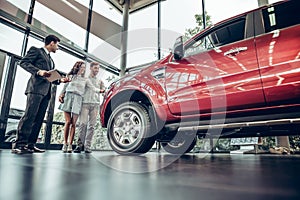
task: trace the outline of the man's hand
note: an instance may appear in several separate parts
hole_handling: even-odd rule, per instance
[[[104,93],[105,91],[106,90],[102,89],[101,88],[100,93]]]
[[[36,73],[40,76],[45,77],[50,77],[51,75],[52,74],[45,70],[40,70]]]
[[[71,79],[67,77],[65,77],[61,79],[60,80],[61,83],[66,83],[71,81]]]

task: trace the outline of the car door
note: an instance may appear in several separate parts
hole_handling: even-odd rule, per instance
[[[166,84],[167,98],[170,111],[176,115],[199,115],[214,112],[221,112],[248,109],[265,105],[265,103],[258,66],[254,42],[253,30],[253,16],[250,12],[250,14],[234,19],[218,25],[214,28],[196,37],[185,45],[185,56],[180,60],[170,60],[166,68]]]
[[[262,21],[263,23],[256,30],[256,42],[258,58],[266,100],[269,106],[284,105],[297,103],[300,103],[300,24],[300,16],[299,12],[300,2],[295,0],[282,3],[275,4],[261,10],[261,12],[256,15],[257,21]]]

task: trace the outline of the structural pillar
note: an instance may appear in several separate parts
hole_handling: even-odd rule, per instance
[[[258,6],[261,7],[261,6],[269,4],[268,0],[258,0]]]
[[[129,10],[130,0],[124,0],[123,9],[123,22],[121,36],[121,52],[120,67],[121,71],[120,72],[120,76],[124,76],[126,68],[127,60],[127,51],[128,33],[128,26],[129,14]]]
[[[86,33],[85,48],[84,50],[87,52],[88,52],[89,38],[91,26],[92,16],[92,14],[93,10],[92,12],[93,6],[93,0],[90,0],[89,8],[88,17],[87,24]]]
[[[159,61],[161,58],[161,4],[160,0],[158,0],[158,54],[157,56]]]
[[[22,46],[21,54],[23,57],[26,53],[27,46],[28,42],[29,32],[30,34],[30,29],[31,28],[27,27],[25,32]],[[28,14],[27,23],[30,24],[32,23],[33,16],[33,12],[35,4],[35,0],[31,0],[31,2]]]
[[[202,8],[203,22],[203,29],[207,28],[206,27],[206,21],[205,8],[205,0],[202,0]]]

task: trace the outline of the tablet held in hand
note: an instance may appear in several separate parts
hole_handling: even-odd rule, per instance
[[[66,76],[66,73],[60,71],[56,69],[52,70],[49,71],[49,72],[51,75],[50,76],[46,78],[49,82],[51,82],[62,79],[63,78]]]

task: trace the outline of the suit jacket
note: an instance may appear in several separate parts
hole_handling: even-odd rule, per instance
[[[45,52],[44,48],[41,48],[31,47],[25,56],[21,59],[20,64],[21,67],[30,73],[31,73],[31,77],[28,81],[26,90],[25,91],[26,96],[29,93],[35,94],[39,94],[44,96],[51,92],[51,84],[47,79],[41,76],[37,75],[38,70],[44,70],[48,71],[54,68],[54,63],[49,55]],[[53,82],[51,83],[57,84],[59,84],[58,80],[57,82]],[[51,66],[51,61],[52,63],[53,66]]]

